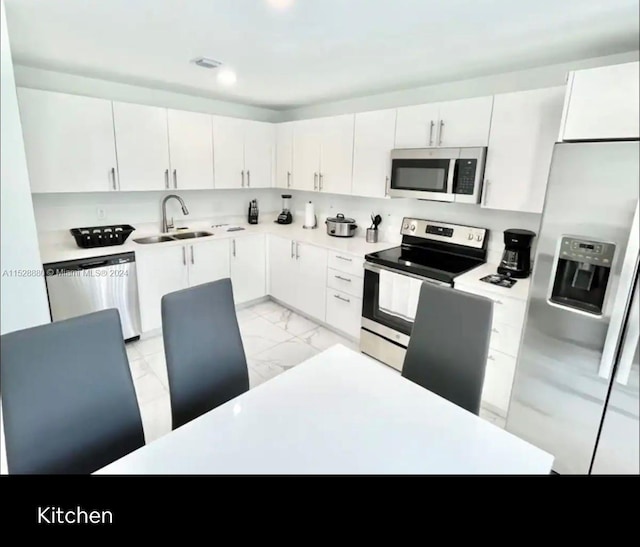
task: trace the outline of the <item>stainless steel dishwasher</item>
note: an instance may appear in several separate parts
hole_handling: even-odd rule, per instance
[[[135,256],[133,252],[98,257],[44,264],[45,275],[52,321],[61,320],[110,308],[115,308],[119,310],[124,339],[129,340],[139,337],[140,333],[139,302],[138,297]]]

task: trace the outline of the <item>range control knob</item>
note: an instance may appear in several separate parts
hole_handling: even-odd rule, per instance
[[[405,228],[405,230],[409,229],[409,227],[408,223],[405,223],[403,227],[404,230]]]
[[[410,228],[410,229],[413,233],[416,229],[416,225],[412,224]]]
[[[478,242],[482,241],[482,235],[478,235],[477,234],[476,239]]]
[[[473,239],[473,234],[471,233],[468,234],[468,239],[471,240]]]

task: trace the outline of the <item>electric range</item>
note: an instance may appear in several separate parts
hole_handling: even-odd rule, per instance
[[[485,263],[489,233],[489,229],[405,217],[401,227],[402,241],[400,246],[365,255],[363,305],[360,350],[365,353],[401,371],[411,333],[413,322],[410,318],[398,315],[380,306],[380,276],[383,271],[397,274],[453,288],[456,277]]]

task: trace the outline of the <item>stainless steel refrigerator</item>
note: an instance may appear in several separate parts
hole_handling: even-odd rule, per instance
[[[553,156],[531,283],[530,297],[507,421],[507,430],[555,455],[554,470],[559,473],[640,473],[640,391],[638,353],[639,322],[638,295],[639,227],[638,210],[639,176],[639,141],[556,143]]]

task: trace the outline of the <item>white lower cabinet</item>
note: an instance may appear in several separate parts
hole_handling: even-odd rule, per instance
[[[360,334],[364,278],[363,261],[361,257],[334,251],[329,251],[327,277],[326,320],[327,324],[353,338],[359,338]]]
[[[354,338],[358,338],[360,334],[362,303],[362,299],[349,294],[332,289],[327,289],[326,314],[326,322],[334,328],[345,333]]]
[[[172,245],[167,247],[155,246],[150,249],[136,250],[136,257],[141,323],[143,333],[162,328],[161,309],[161,299],[166,294],[192,286],[229,277],[229,240],[192,243],[178,246]]]
[[[235,238],[230,241],[230,268],[235,304],[240,304],[266,296],[266,251],[265,238],[263,234],[254,235]]]
[[[516,357],[505,354],[491,348],[488,357],[482,396],[482,401],[491,407],[491,409],[505,416],[508,408],[515,369],[516,361]]]
[[[314,246],[277,236],[269,235],[269,271],[270,289],[269,294],[275,298],[313,318],[325,322],[326,312],[327,250]]]

